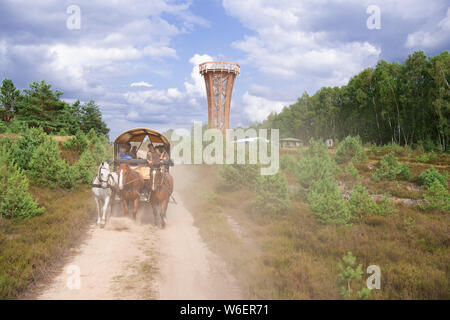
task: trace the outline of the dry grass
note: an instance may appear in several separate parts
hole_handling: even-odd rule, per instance
[[[93,201],[85,201],[90,198],[90,189],[84,186],[70,192],[60,189],[50,189],[39,186],[31,186],[30,191],[34,195],[41,205],[45,206],[46,210],[42,215],[22,221],[14,221],[0,218],[0,299],[13,299],[19,297],[29,285],[40,279],[44,278],[51,265],[61,258],[67,249],[76,242],[82,234],[95,209]]]
[[[319,224],[311,213],[306,203],[294,199],[287,214],[280,216],[263,215],[251,210],[254,194],[248,190],[219,193],[215,191],[217,168],[213,166],[190,166],[196,178],[186,181],[182,193],[185,197],[184,202],[193,214],[200,233],[212,250],[224,258],[233,274],[237,277],[248,298],[255,299],[342,299],[335,284],[337,273],[337,264],[347,251],[351,251],[365,271],[369,265],[378,265],[381,269],[381,290],[372,290],[370,299],[450,299],[449,267],[450,263],[450,215],[431,211],[424,212],[413,206],[396,205],[397,213],[386,217],[369,216],[362,222],[349,227]],[[368,184],[370,191],[388,191],[399,196],[417,198],[422,191],[407,190],[408,182],[382,182]],[[243,230],[244,237],[238,235],[227,216]],[[362,176],[371,174],[369,167],[365,172],[359,171]],[[362,286],[369,275],[363,275]]]

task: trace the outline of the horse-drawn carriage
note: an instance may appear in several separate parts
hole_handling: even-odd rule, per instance
[[[136,128],[125,131],[114,140],[114,158],[111,172],[102,180],[102,171],[105,165],[101,164],[98,175],[94,178],[93,185],[94,196],[99,188],[110,189],[110,198],[105,203],[104,208],[110,202],[112,215],[119,217],[123,207],[124,216],[128,216],[129,204],[133,202],[133,217],[136,218],[138,207],[149,208],[150,203],[154,216],[154,221],[160,220],[161,227],[165,227],[165,219],[168,202],[173,190],[173,180],[169,172],[173,162],[170,158],[170,142],[165,136],[154,130],[147,128]],[[101,226],[106,223],[106,218],[104,213],[103,218],[98,220]]]

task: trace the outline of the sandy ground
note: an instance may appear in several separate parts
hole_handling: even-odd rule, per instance
[[[51,282],[40,289],[36,299],[237,299],[241,298],[240,290],[234,277],[228,273],[224,262],[216,255],[211,252],[202,240],[197,229],[193,224],[193,216],[183,205],[177,193],[175,184],[174,194],[177,204],[169,203],[166,228],[162,230],[156,228],[150,223],[144,223],[147,212],[139,211],[137,222],[121,217],[111,217],[103,230],[93,224],[88,231],[88,237],[79,247],[74,249],[64,266],[60,270],[56,270]],[[77,288],[77,273],[79,273],[79,288]],[[174,177],[176,182],[178,177],[175,171]]]

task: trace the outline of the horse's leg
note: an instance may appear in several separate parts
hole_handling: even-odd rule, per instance
[[[95,195],[94,198],[96,203],[97,209],[98,218],[96,223],[99,224],[100,224],[101,220],[100,215],[101,217],[100,211],[100,207],[99,198],[98,200],[97,195]]]
[[[163,200],[162,205],[162,210],[161,215],[162,213],[163,229],[165,226],[165,221],[167,208],[168,206],[169,198],[167,198]]]
[[[128,205],[128,200],[124,199],[123,200],[124,209],[125,213],[125,217],[128,217],[128,210],[129,212]]]
[[[110,190],[106,190],[108,191],[105,191],[105,198],[103,208],[103,213],[102,217],[101,222],[103,226],[106,224],[106,215],[110,200],[111,194]]]
[[[161,223],[161,228],[164,229],[165,227],[165,218],[164,205],[164,201],[162,202],[160,202],[159,207]]]
[[[157,204],[152,199],[151,203],[152,211],[154,220],[153,223],[154,226],[158,226],[157,211]]]
[[[134,220],[136,220],[136,216],[138,208],[139,202],[140,201],[139,194],[134,200],[133,215]]]

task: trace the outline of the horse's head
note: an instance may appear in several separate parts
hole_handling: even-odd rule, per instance
[[[162,176],[161,169],[159,168],[151,168],[150,175],[150,181],[151,190],[154,191],[155,191],[160,184],[161,182]]]
[[[99,165],[98,170],[98,178],[101,184],[107,182],[109,174],[110,174],[110,168],[108,163],[107,162],[103,162]]]
[[[118,174],[119,176],[119,189],[122,190],[123,190],[124,185],[124,181],[126,181],[128,176],[129,169],[130,169],[128,164],[126,163],[121,163],[119,166]]]

